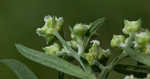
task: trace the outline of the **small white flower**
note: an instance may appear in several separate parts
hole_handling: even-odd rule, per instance
[[[63,17],[57,17],[59,18],[55,17],[56,22],[57,21],[59,21],[63,20]]]
[[[135,79],[133,75],[129,75],[131,76],[127,76],[123,79]]]
[[[49,16],[45,16],[44,19],[45,22],[50,21],[52,20],[52,16],[48,15]]]
[[[100,45],[100,42],[97,40],[93,40],[89,43]]]

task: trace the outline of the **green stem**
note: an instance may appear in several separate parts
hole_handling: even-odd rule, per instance
[[[99,69],[103,70],[105,68],[104,65],[97,61],[96,62],[95,64],[99,67]]]
[[[109,70],[106,66],[103,70],[102,68],[102,71],[99,77],[99,79],[107,79],[109,72]]]
[[[80,57],[77,53],[77,52],[73,50],[70,46],[68,46],[66,42],[57,31],[53,33],[61,43],[65,49],[66,49],[70,52],[68,54],[76,59],[81,65],[84,70],[85,72],[86,70],[86,69],[83,63],[80,58]]]
[[[59,71],[58,72],[58,79],[64,79],[64,73]]]
[[[74,54],[74,58],[78,61],[85,72],[87,72],[87,70],[82,61],[80,58],[80,56],[76,54],[75,56]]]
[[[102,70],[102,71],[99,77],[99,79],[107,79],[109,73],[113,68],[120,60],[126,56],[127,56],[127,53],[123,52],[119,55],[120,56],[115,57],[112,61],[108,66],[104,67],[101,65],[98,66],[103,69]]]

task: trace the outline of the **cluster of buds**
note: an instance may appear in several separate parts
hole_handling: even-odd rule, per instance
[[[73,29],[73,33],[78,36],[82,36],[85,35],[85,34],[89,28],[89,25],[83,24],[79,23],[81,24],[76,24]]]
[[[92,45],[90,49],[89,50],[89,51],[85,56],[86,59],[90,65],[94,65],[97,60],[100,60],[103,56],[108,57],[111,53],[109,52],[111,51],[107,49],[107,50],[102,49],[100,46],[100,42],[97,40],[93,40],[92,42],[91,40]]]
[[[62,17],[58,17],[58,18],[54,16],[45,16],[44,21],[45,23],[43,27],[39,28],[36,30],[38,35],[46,38],[47,40],[47,42],[49,42],[53,40],[54,38],[53,32],[57,31],[61,31],[60,30],[62,26],[64,21]],[[46,54],[56,55],[59,50],[60,52],[60,48],[59,44],[55,43],[52,44],[52,45],[44,47],[43,50],[44,50]]]
[[[140,29],[141,25],[141,20],[139,19],[136,21],[132,21],[124,20],[124,26],[123,30],[122,30],[124,34],[129,34],[135,32],[136,32]]]
[[[53,40],[54,37],[53,32],[55,31],[59,31],[61,28],[64,21],[62,17],[56,18],[58,17],[52,16],[54,17],[50,16],[45,16],[44,21],[45,23],[43,27],[39,28],[36,30],[38,35],[41,36],[45,37],[48,41],[48,42],[52,40]]]
[[[78,43],[74,40],[70,40],[72,41],[67,41],[67,44],[71,47],[75,49],[77,49]]]
[[[46,54],[55,55],[56,55],[59,50],[60,52],[60,48],[59,44],[55,43],[54,44],[43,48],[43,50],[44,50]]]
[[[77,40],[83,37],[89,29],[90,27],[90,25],[79,23],[80,24],[75,24],[72,31],[71,36],[71,37],[73,40]]]
[[[86,50],[88,50],[88,53],[86,53],[87,51],[85,51],[86,48],[83,47],[85,47],[84,44],[85,43],[84,40],[85,40],[84,37],[88,37],[87,33],[91,28],[92,25],[90,23],[89,25],[80,23],[79,24],[75,24],[73,28],[69,28],[71,29],[71,38],[73,38],[69,41],[66,41],[66,43],[69,47],[73,48],[73,51],[75,48],[76,53],[80,56],[84,58],[89,64],[90,65],[94,65],[96,61],[100,60],[101,59],[105,56],[106,57],[110,56],[110,50],[105,50],[100,47],[100,42],[97,40],[95,40],[91,41],[92,45],[89,49]],[[45,37],[49,41],[53,40],[55,36],[54,33],[55,31],[55,33],[59,31],[60,31],[61,28],[63,23],[64,22],[62,17],[57,18],[57,17],[46,16],[44,19],[45,23],[43,27],[39,28],[36,30],[39,36]],[[54,42],[53,44],[45,47],[43,49],[45,52],[47,54],[59,56],[64,54],[66,55],[67,53],[70,57],[69,50],[59,45],[58,43]]]
[[[110,54],[110,50],[105,50],[100,47],[100,42],[97,40],[93,40],[91,41],[92,45],[89,49],[88,53],[86,53],[83,51],[82,53],[78,53],[81,55],[86,59],[89,64],[90,65],[94,65],[96,61],[101,59],[103,56],[108,57]],[[80,47],[82,51],[83,39],[82,39],[86,34],[89,29],[90,29],[91,25],[89,24],[90,25],[84,24],[80,24],[82,23],[78,24],[75,24],[72,30],[71,36],[72,38],[72,40],[67,43],[74,48],[79,48],[80,51]]]
[[[125,37],[122,35],[113,35],[113,37],[111,41],[111,46],[113,47],[117,47],[124,43],[125,41]]]
[[[129,35],[129,36],[133,33],[135,34],[133,43],[134,45],[133,47],[138,51],[146,53],[149,53],[150,55],[150,33],[149,31],[142,28],[141,27],[141,21],[140,19],[136,21],[131,21],[125,20],[124,23],[124,27],[122,31],[124,32],[122,33]],[[114,35],[111,41],[111,46],[114,47],[119,47],[126,46],[127,41],[126,43],[127,39],[128,41],[128,36],[126,39],[124,35]]]

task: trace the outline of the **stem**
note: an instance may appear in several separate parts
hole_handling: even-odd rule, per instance
[[[68,46],[66,42],[57,31],[55,32],[54,33],[54,34],[61,43],[65,49],[66,49],[71,53],[67,53],[69,54],[77,60],[81,65],[84,70],[85,72],[86,70],[86,69],[83,63],[80,58],[80,57],[77,53],[77,52],[73,50],[70,46]]]
[[[99,77],[99,79],[107,79],[109,72],[109,70],[106,66],[102,71]]]
[[[97,61],[96,62],[95,64],[99,67],[99,69],[103,70],[105,68],[104,65]]]
[[[85,72],[87,72],[86,68],[83,63],[82,60],[81,60],[79,55],[75,55],[74,58],[78,61]]]
[[[101,75],[100,73],[99,79],[107,79],[109,72],[120,60],[126,56],[127,56],[127,53],[123,52],[119,55],[120,56],[115,57],[110,64],[111,65],[109,65],[105,67],[104,67],[100,64],[99,63],[99,68],[103,69],[102,70]]]
[[[64,79],[64,73],[59,71],[58,72],[58,79]]]

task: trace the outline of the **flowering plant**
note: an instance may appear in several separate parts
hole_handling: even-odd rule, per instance
[[[148,29],[146,29],[142,28],[141,20],[139,19],[136,21],[131,21],[125,20],[124,23],[124,27],[122,31],[124,35],[113,35],[113,37],[110,44],[112,48],[118,48],[122,50],[119,56],[113,57],[112,56],[114,53],[108,48],[109,49],[104,49],[102,48],[99,40],[93,39],[91,37],[95,36],[96,32],[103,24],[105,20],[105,18],[100,18],[93,22],[88,24],[84,24],[82,23],[76,24],[72,27],[69,27],[70,31],[70,40],[65,40],[65,38],[64,37],[60,35],[64,21],[62,17],[48,16],[47,15],[44,19],[45,23],[43,27],[37,29],[36,31],[38,35],[45,38],[46,40],[47,46],[43,47],[43,52],[37,51],[26,47],[20,44],[16,44],[16,47],[21,54],[27,58],[31,60],[51,68],[55,69],[59,71],[59,79],[64,79],[64,74],[67,74],[82,79],[110,79],[109,76],[111,71],[114,70],[120,73],[127,75],[124,79],[136,79],[140,78],[146,79],[150,79],[149,75],[150,71],[149,67],[150,65],[150,33]],[[20,79],[38,79],[26,66],[19,62],[15,60],[10,60],[6,59],[8,60],[1,60],[0,62],[7,64],[12,70],[14,70]],[[119,64],[119,61],[128,57],[130,57],[137,62],[137,64],[131,65],[123,64]],[[24,69],[24,73],[29,73],[26,75],[22,75],[23,72],[21,72],[14,66],[23,67],[20,69]]]

